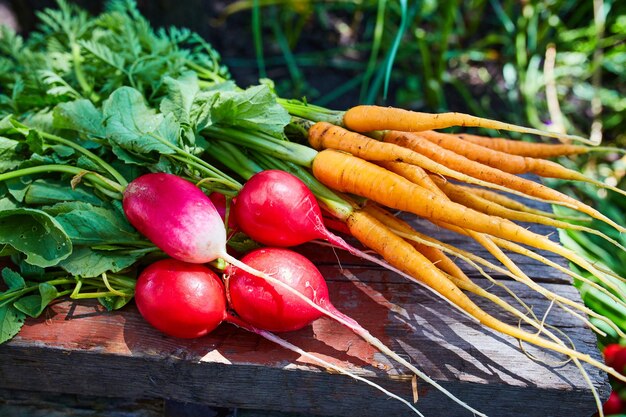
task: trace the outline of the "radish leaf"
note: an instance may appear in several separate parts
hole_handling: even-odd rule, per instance
[[[112,93],[110,97],[103,103],[103,111],[106,122],[106,136],[111,143],[133,154],[142,154],[154,151],[163,154],[171,154],[175,152],[172,148],[178,145],[180,127],[171,114],[167,116],[156,112],[147,106],[141,93],[131,87],[121,87]]]
[[[127,252],[96,250],[85,246],[75,247],[70,256],[59,263],[59,266],[72,275],[87,277],[97,277],[106,272],[118,272],[133,265],[135,262],[145,255],[145,253],[139,252]]]
[[[0,244],[7,244],[26,255],[26,262],[42,267],[54,266],[61,260],[67,258],[72,250],[72,242],[59,223],[44,211],[26,208],[17,208],[0,212]]]
[[[0,307],[0,343],[3,343],[9,340],[19,332],[24,322],[25,315],[10,304]]]
[[[106,132],[103,123],[103,117],[100,111],[93,105],[91,101],[84,99],[77,100],[58,104],[53,111],[53,127],[60,129],[67,129],[76,131],[89,136],[103,138]]]
[[[57,289],[49,283],[43,282],[38,285],[39,294],[35,294],[23,297],[18,300],[14,303],[14,307],[18,310],[31,317],[36,318],[41,314],[48,304],[59,296]]]

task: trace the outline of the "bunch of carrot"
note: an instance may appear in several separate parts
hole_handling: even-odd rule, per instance
[[[220,141],[242,144],[275,159],[266,166],[287,168],[304,177],[303,171],[283,164],[294,163],[309,168],[315,179],[336,194],[333,199],[318,192],[318,197],[327,210],[344,223],[349,233],[415,282],[426,285],[452,304],[485,325],[501,333],[566,355],[577,363],[584,361],[618,378],[625,378],[602,363],[567,346],[527,311],[522,312],[474,283],[453,261],[450,255],[459,257],[475,265],[480,264],[518,280],[581,319],[601,333],[584,315],[590,315],[621,333],[615,324],[584,306],[551,292],[531,280],[506,254],[505,250],[531,257],[581,280],[589,282],[585,277],[567,270],[535,251],[548,251],[559,255],[606,282],[606,288],[596,284],[597,289],[621,305],[622,286],[614,283],[624,280],[596,267],[581,256],[567,249],[545,236],[534,233],[513,221],[537,223],[559,228],[581,230],[599,235],[622,250],[626,250],[620,243],[597,231],[538,210],[495,191],[501,191],[540,201],[564,206],[579,212],[582,217],[599,219],[623,233],[625,228],[591,207],[542,184],[519,175],[524,174],[586,182],[626,195],[625,191],[597,182],[547,159],[596,151],[623,151],[586,145],[537,143],[460,134],[441,133],[434,130],[455,126],[471,126],[553,136],[565,140],[586,141],[579,137],[543,132],[461,114],[427,114],[373,106],[358,106],[345,112],[336,112],[295,101],[281,100],[281,104],[292,114],[292,138],[303,138],[318,152],[307,157],[293,157],[302,145],[270,138],[259,132],[237,132],[216,128],[207,129],[215,154],[223,154]],[[504,266],[499,266],[421,234],[389,209],[419,216],[441,227],[470,236],[486,248]],[[502,322],[476,305],[465,292],[488,299],[516,317],[539,330],[537,335]],[[288,152],[277,151],[277,147],[290,148]]]

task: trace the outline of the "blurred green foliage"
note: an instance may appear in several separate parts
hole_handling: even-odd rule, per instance
[[[257,67],[260,76],[266,76],[273,66],[284,66],[289,70],[285,78],[278,81],[279,91],[285,95],[306,95],[311,101],[330,106],[342,96],[358,97],[359,103],[382,103],[429,111],[461,111],[541,128],[548,127],[596,137],[601,131],[604,145],[626,146],[626,94],[626,1],[577,0],[526,1],[512,0],[431,0],[406,2],[401,0],[239,0],[230,4],[223,14],[249,13],[257,60],[248,63]],[[344,71],[345,79],[329,91],[314,89],[314,78],[334,71]],[[306,71],[313,66],[317,72]]]

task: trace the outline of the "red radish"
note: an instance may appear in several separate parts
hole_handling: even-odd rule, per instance
[[[307,304],[303,304],[298,298],[293,297],[284,289],[276,287],[264,280],[246,273],[234,270],[228,280],[229,299],[231,306],[244,321],[256,327],[273,332],[285,332],[301,329],[324,314]],[[241,260],[256,269],[264,271],[272,276],[277,277],[290,286],[297,289],[318,305],[330,306],[328,291],[324,279],[312,263],[302,255],[290,250],[275,248],[262,248],[250,252]]]
[[[613,367],[617,371],[622,374],[626,373],[626,346],[618,344],[610,344],[604,347],[603,354],[605,359],[605,363],[609,366]]]
[[[288,247],[298,245],[316,239],[327,239],[329,234],[323,224],[321,211],[314,196],[302,181],[292,174],[278,170],[265,170],[254,175],[244,184],[237,197],[237,203],[233,210],[236,221],[240,226],[243,232],[258,242],[270,246]]]
[[[221,258],[236,267],[236,271],[242,271],[261,278],[273,284],[275,289],[280,288],[292,297],[346,326],[378,349],[401,363],[417,375],[469,410],[479,415],[485,416],[459,400],[407,361],[399,356],[350,318],[342,314],[330,304],[318,304],[301,293],[301,288],[293,288],[279,279],[246,264],[229,255],[226,250],[226,233],[222,220],[210,199],[194,184],[172,174],[162,173],[151,173],[143,175],[132,181],[124,192],[123,207],[127,218],[132,225],[162,250],[173,258],[192,263],[205,263]]]
[[[317,318],[321,317],[322,313],[346,326],[359,336],[412,371],[418,376],[467,409],[480,416],[484,415],[458,399],[414,366],[391,350],[354,320],[342,313],[333,306],[329,298],[327,285],[321,273],[307,258],[288,249],[280,248],[260,248],[249,253],[240,260],[250,267],[272,276],[274,280],[268,282],[251,275],[235,265],[228,268],[227,293],[232,307],[243,320],[262,330],[287,331],[302,328]],[[302,297],[294,297],[294,292],[286,290],[290,287],[296,294],[309,296],[305,301]],[[276,281],[282,282],[282,286],[275,286]]]
[[[609,415],[614,415],[622,413],[626,409],[626,405],[619,395],[616,391],[612,391],[608,399],[603,405],[603,413],[608,416]]]
[[[217,327],[226,317],[226,302],[224,286],[219,277],[212,271],[203,265],[187,263],[173,259],[163,259],[152,264],[142,271],[138,278],[135,290],[135,296],[136,304],[143,318],[155,328],[168,335],[180,338],[194,338],[206,335]]]

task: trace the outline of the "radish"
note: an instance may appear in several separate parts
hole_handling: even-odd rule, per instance
[[[226,289],[231,306],[243,320],[260,329],[277,332],[295,330],[303,327],[324,314],[346,326],[359,336],[409,369],[419,377],[432,385],[459,404],[477,415],[484,415],[458,399],[414,366],[391,350],[354,320],[334,307],[330,300],[327,285],[322,275],[312,262],[302,255],[285,248],[268,247],[252,251],[240,260],[248,266],[272,276],[275,280],[267,281],[251,274],[235,265],[227,269]],[[294,297],[294,293],[308,296],[306,300],[299,296]],[[284,284],[280,286],[274,285],[277,280]],[[295,292],[286,290],[291,287]]]
[[[163,259],[148,266],[139,276],[135,289],[135,298],[138,309],[143,318],[155,328],[167,335],[179,338],[198,338],[209,333],[225,321],[257,334],[283,347],[319,363],[323,367],[334,370],[363,382],[404,403],[416,413],[421,415],[409,402],[374,383],[339,367],[303,350],[270,332],[258,329],[227,312],[224,285],[218,276],[210,269],[202,265],[188,263],[173,259]]]
[[[279,288],[289,296],[348,327],[365,340],[406,367],[449,397],[477,415],[485,416],[462,402],[407,361],[395,353],[352,319],[341,313],[329,303],[323,302],[319,304],[302,294],[303,287],[294,288],[280,280],[286,277],[274,277],[232,257],[226,250],[226,233],[224,225],[213,203],[200,189],[190,182],[175,175],[166,173],[150,173],[138,177],[129,184],[123,194],[123,208],[128,221],[154,244],[170,256],[176,259],[192,263],[205,263],[221,258],[236,268],[235,271],[242,272],[258,277],[272,284],[275,290]],[[298,280],[302,286],[307,283],[311,284],[316,277],[310,275],[307,280]],[[251,302],[257,302],[252,295]],[[275,258],[276,263],[282,261]]]
[[[302,180],[290,173],[280,170],[266,170],[253,175],[244,185],[237,196],[237,202],[232,209],[236,222],[244,233],[258,242],[268,246],[288,247],[297,245],[317,239],[322,239],[351,252],[358,251],[350,246],[341,238],[333,234],[325,227],[321,210],[314,195]]]
[[[179,338],[195,338],[203,336],[215,329],[226,317],[226,303],[224,286],[220,278],[211,270],[203,265],[186,263],[175,259],[163,259],[152,264],[142,271],[137,280],[135,291],[135,300],[139,311],[143,318],[154,327],[167,335]]]
[[[227,281],[230,305],[243,320],[256,327],[273,332],[286,332],[301,329],[324,314],[307,304],[302,303],[300,299],[292,296],[282,288],[276,287],[267,281],[230,267],[227,271]],[[283,248],[261,248],[248,253],[241,261],[278,279],[290,286],[297,289],[316,304],[328,307],[330,303],[328,289],[322,276],[315,266],[301,254]]]

